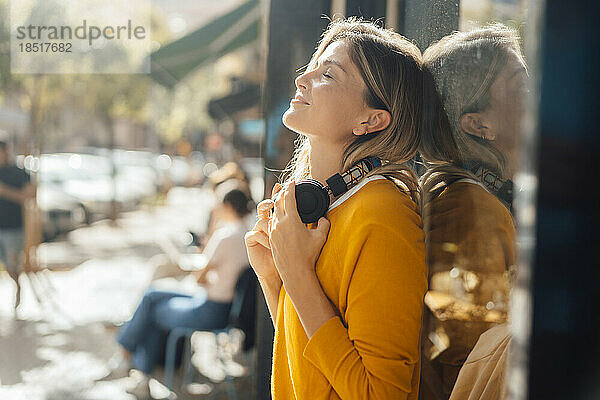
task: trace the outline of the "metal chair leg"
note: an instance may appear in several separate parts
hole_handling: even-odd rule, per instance
[[[164,374],[165,372],[165,383],[167,387],[171,390],[173,390],[173,379],[175,367],[176,344],[179,337],[178,335],[175,335],[175,329],[169,333],[167,338]]]
[[[170,390],[174,390],[174,384],[175,364],[177,349],[177,343],[180,338],[184,336],[184,360],[185,358],[185,351],[186,345],[194,330],[187,328],[174,328],[169,334],[167,338],[165,361],[165,384]],[[190,353],[191,351],[191,345],[188,346]]]
[[[225,383],[227,388],[228,399],[231,400],[238,400],[238,396],[237,389],[235,386],[234,377],[228,375],[225,379]]]
[[[182,361],[183,371],[183,378],[182,387],[185,391],[187,384],[191,383],[192,381],[194,370],[191,360],[192,356],[192,352],[191,339],[192,334],[190,332],[185,338]]]

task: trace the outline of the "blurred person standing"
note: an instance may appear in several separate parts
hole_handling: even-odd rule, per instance
[[[18,279],[24,245],[24,227],[23,206],[26,200],[34,196],[35,188],[31,183],[28,173],[14,164],[8,146],[8,142],[0,137],[0,260],[4,265],[9,275],[16,285],[16,291],[14,307],[15,312],[21,301],[21,289]]]

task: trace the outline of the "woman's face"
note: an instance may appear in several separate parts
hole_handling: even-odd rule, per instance
[[[522,61],[513,50],[511,51],[506,66],[501,70],[496,79],[490,88],[490,103],[486,110],[480,113],[488,132],[488,137],[498,149],[504,152],[511,152],[516,150],[520,132],[520,125],[524,107],[523,105],[527,74],[525,66]]]
[[[282,119],[285,126],[294,131],[312,138],[317,138],[331,143],[345,145],[354,139],[353,130],[360,127],[365,118],[368,108],[364,100],[366,87],[358,69],[351,60],[349,56],[349,46],[346,42],[337,41],[330,44],[319,58],[316,68],[305,72],[295,80],[297,91]]]

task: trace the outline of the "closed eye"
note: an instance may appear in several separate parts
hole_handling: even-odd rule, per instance
[[[323,76],[329,79],[333,79],[333,77],[326,73],[323,73]]]

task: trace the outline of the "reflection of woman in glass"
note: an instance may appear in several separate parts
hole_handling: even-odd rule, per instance
[[[426,290],[426,272],[424,238],[417,201],[418,187],[415,176],[405,167],[418,148],[422,115],[422,75],[419,50],[399,35],[368,23],[349,20],[332,23],[303,74],[296,79],[296,96],[282,119],[286,126],[302,135],[280,198],[274,202],[269,199],[258,206],[259,220],[246,239],[250,261],[258,276],[275,325],[272,391],[274,399],[416,399],[419,379],[419,347],[423,297]],[[336,198],[323,219],[312,230],[302,223],[296,209],[294,181],[309,177],[324,183],[327,178],[348,168],[369,155],[383,160],[383,166],[376,168],[345,194]]]
[[[423,398],[448,398],[460,369],[482,332],[497,324],[507,321],[508,269],[515,264],[515,229],[511,213],[512,185],[522,109],[521,101],[526,69],[516,34],[501,24],[486,28],[449,35],[427,49],[424,55],[425,68],[433,75],[447,119],[438,121],[438,125],[424,131],[420,153],[430,168],[422,178],[425,201],[424,215],[428,244],[428,261],[430,269],[430,290],[427,295],[424,332]]]

